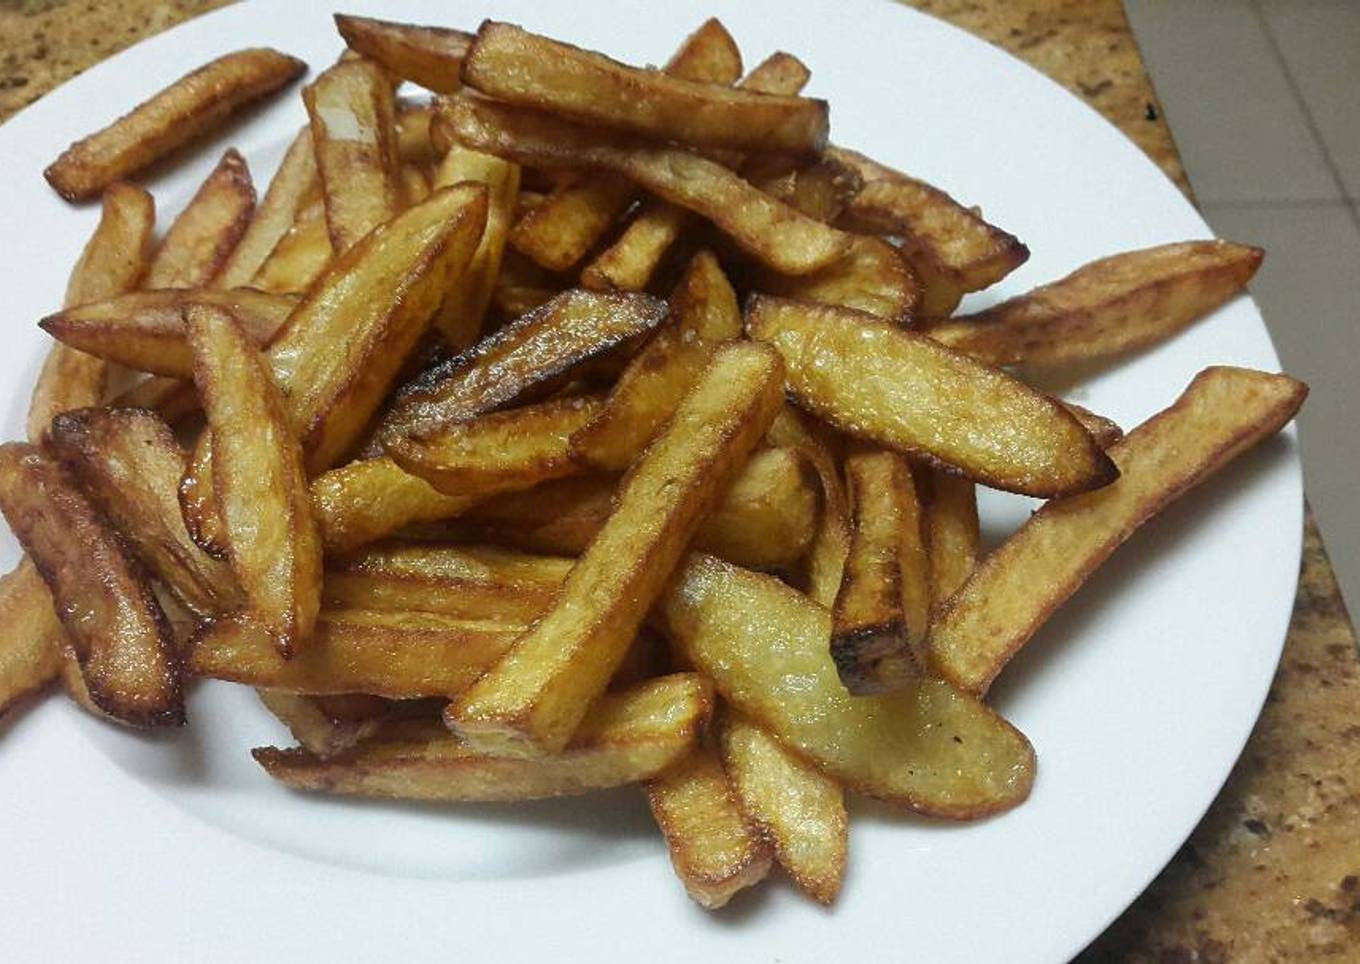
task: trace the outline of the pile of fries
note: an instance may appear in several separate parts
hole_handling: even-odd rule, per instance
[[[1116,255],[973,315],[954,314],[963,296],[995,284],[1027,259],[1025,245],[937,188],[830,142],[828,104],[801,95],[810,71],[784,52],[745,72],[736,43],[716,19],[699,26],[662,70],[635,68],[501,22],[464,32],[337,15],[348,50],[301,92],[308,117],[260,201],[245,159],[230,149],[163,237],[154,239],[154,199],[127,179],[250,100],[283,89],[305,66],[275,50],[240,50],[195,71],[56,159],[46,178],[67,199],[102,198],[103,216],[73,272],[64,308],[38,322],[56,340],[33,397],[28,441],[0,445],[0,504],[27,557],[0,585],[10,631],[0,644],[0,708],[57,681],[89,712],[131,726],[183,725],[185,687],[199,676],[251,685],[301,745],[254,751],[266,773],[290,787],[344,794],[455,801],[522,800],[641,783],[688,894],[714,909],[779,865],[816,901],[832,902],[846,873],[848,789],[933,817],[974,820],[1021,804],[1036,775],[1031,743],[983,701],[988,685],[1045,620],[1144,520],[1294,417],[1307,388],[1287,375],[1208,368],[1162,411],[1125,436],[1111,421],[1030,387],[1017,371],[1119,356],[1171,335],[1240,293],[1262,260],[1258,248],[1196,240]],[[995,551],[981,559],[975,484],[1049,500]],[[423,100],[397,95],[403,82],[434,92]]]

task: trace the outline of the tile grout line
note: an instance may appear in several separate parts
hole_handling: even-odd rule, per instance
[[[1250,5],[1293,97],[1300,110],[1310,134],[1318,147],[1327,170],[1339,194],[1338,200],[1345,206],[1355,227],[1360,231],[1360,208],[1355,199],[1350,197],[1335,161],[1322,135],[1321,130],[1293,73],[1266,16],[1261,6],[1261,0],[1251,0]]]

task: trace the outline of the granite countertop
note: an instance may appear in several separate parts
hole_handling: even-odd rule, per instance
[[[1135,904],[1081,956],[1080,961],[1186,962],[1349,961],[1360,959],[1360,669],[1356,639],[1321,538],[1309,512],[1298,594],[1283,659],[1257,726],[1227,784],[1187,844]],[[1191,189],[1119,0],[908,0],[912,5],[973,32],[1030,63],[1091,104],[1146,151],[1187,194]],[[230,0],[0,0],[0,121],[80,71],[132,43]]]

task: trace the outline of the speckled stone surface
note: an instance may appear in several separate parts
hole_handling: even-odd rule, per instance
[[[1131,908],[1080,957],[1082,964],[1104,961],[1192,964],[1325,961],[1360,962],[1360,667],[1355,636],[1311,513],[1305,525],[1305,548],[1298,595],[1284,657],[1259,723],[1225,788],[1181,852]],[[1022,58],[1089,102],[1144,149],[1188,193],[1190,188],[1119,0],[907,0],[913,6],[961,26]],[[75,74],[136,41],[231,0],[0,0],[0,121]]]

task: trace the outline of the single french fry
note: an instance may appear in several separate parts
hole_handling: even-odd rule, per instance
[[[6,615],[6,633],[0,639],[0,717],[25,698],[44,689],[59,675],[63,650],[73,648],[55,611],[51,593],[31,561],[26,558],[13,570],[0,578],[0,608]]]
[[[1262,249],[1219,241],[1191,241],[1152,247],[1097,260],[1052,283],[983,310],[927,329],[933,339],[991,364],[1048,366],[1117,355],[1163,340],[1213,311],[1240,291],[1254,275],[1264,256]]]
[[[376,697],[380,705],[364,718],[336,719],[327,711],[322,698],[313,697],[279,691],[260,689],[257,693],[265,707],[288,728],[291,734],[305,750],[322,759],[328,758],[359,743],[376,732],[386,720],[388,703]]]
[[[1141,524],[1235,457],[1281,429],[1296,413],[1307,395],[1307,386],[1287,376],[1227,367],[1211,367],[1200,373],[1175,403],[1129,433],[1108,452],[1121,471],[1119,480],[1103,490],[1048,502],[997,550],[979,564],[965,583],[936,611],[930,634],[931,658],[936,669],[959,686],[982,692],[1042,624]]]
[[[155,206],[151,195],[137,187],[120,183],[111,185],[104,193],[100,221],[70,276],[64,304],[69,307],[109,298],[135,288],[146,270],[155,223]],[[36,444],[41,441],[53,417],[63,411],[102,403],[107,381],[107,364],[100,359],[63,345],[55,345],[49,353],[32,393],[27,423],[28,438]]]
[[[573,569],[555,605],[488,674],[450,706],[445,718],[474,748],[516,755],[543,755],[565,747],[590,703],[603,691],[651,605],[700,524],[761,438],[782,401],[782,369],[776,354],[761,346],[738,343],[723,347],[676,412],[669,425],[625,479],[615,510]]]
[[[184,722],[180,669],[168,621],[136,562],[129,557],[118,537],[59,463],[25,442],[0,445],[0,508],[48,586],[95,705],[120,721],[139,726],[178,725]]]
[[[826,102],[807,98],[770,95],[684,80],[658,71],[628,67],[601,55],[530,33],[513,25],[486,21],[464,60],[463,82],[501,101],[553,112],[575,120],[696,147],[712,147],[797,154],[817,153],[825,146],[829,123]]]
[[[249,169],[243,157],[234,148],[229,148],[189,202],[177,217],[154,252],[146,274],[144,285],[151,289],[203,287],[207,285],[221,269],[243,235],[254,211],[256,195]]]
[[[271,776],[294,788],[372,797],[457,801],[507,801],[572,795],[649,779],[665,771],[694,747],[712,709],[711,689],[695,674],[676,674],[643,683],[633,689],[602,697],[583,722],[572,743],[558,755],[530,760],[479,755],[437,723],[420,721],[393,724],[352,749],[325,761],[301,750],[257,749],[252,754]]]
[[[268,48],[252,48],[225,55],[184,76],[107,127],[73,144],[43,172],[50,185],[67,200],[81,200],[98,195],[104,188],[136,172],[220,124],[238,108],[282,88],[307,70],[304,62]]]
[[[955,592],[970,575],[980,556],[980,532],[975,484],[970,479],[920,465],[917,475],[918,488],[922,493],[929,561],[932,606],[942,602]]]
[[[767,875],[773,861],[770,846],[742,810],[720,762],[711,750],[699,745],[661,775],[647,782],[646,791],[651,811],[667,843],[674,869],[692,900],[710,911],[725,906],[738,891],[760,882]]]
[[[878,238],[856,237],[848,253],[838,261],[811,274],[790,278],[767,271],[758,273],[755,283],[760,290],[790,298],[846,307],[862,311],[894,324],[910,325],[921,296],[920,284],[909,263],[893,246]]]
[[[218,288],[234,288],[250,285],[275,248],[288,232],[309,193],[314,189],[319,190],[317,165],[309,127],[304,127],[294,139],[241,237],[212,279],[212,286]]]
[[[405,472],[389,456],[354,461],[316,476],[311,485],[313,512],[320,528],[323,544],[328,552],[349,550],[393,534],[411,524],[446,519],[456,516],[490,493],[453,496],[443,494],[421,479]]]
[[[956,468],[975,479],[1001,489],[1042,497],[1083,491],[1111,483],[1119,473],[1078,420],[1060,404],[1014,378],[937,344],[930,338],[878,322],[874,317],[846,309],[755,295],[747,307],[747,333],[778,348],[788,367],[788,388],[798,403],[842,430],[913,456]]]
[[[896,693],[852,697],[841,683],[829,653],[831,617],[827,611],[773,577],[751,573],[709,557],[695,555],[683,565],[662,603],[668,635],[697,670],[710,678],[725,701],[761,725],[781,743],[851,789],[929,815],[953,819],[972,819],[1013,808],[1028,797],[1036,770],[1033,749],[1021,733],[971,695],[930,677]]]
[[[1107,450],[1124,436],[1123,429],[1115,422],[1075,403],[1063,400],[1058,401],[1079,421],[1101,449]]]
[[[473,39],[472,35],[463,31],[438,27],[408,24],[336,13],[334,18],[337,29],[350,49],[380,64],[396,77],[416,84],[437,93],[453,93],[461,87],[460,72],[463,58]]]
[[[740,714],[727,710],[721,715],[718,728],[722,765],[745,814],[771,839],[777,859],[800,889],[822,904],[831,904],[840,890],[846,869],[848,845],[848,822],[842,786],[781,745],[765,729]]]
[[[863,181],[858,171],[830,156],[824,155],[814,162],[803,166],[790,166],[789,157],[759,156],[749,159],[742,167],[743,176],[766,192],[813,218],[828,223],[835,222],[847,204],[862,189]]]
[[[330,266],[334,254],[326,221],[324,202],[318,200],[299,210],[292,224],[257,271],[250,285],[266,292],[301,294]]]

